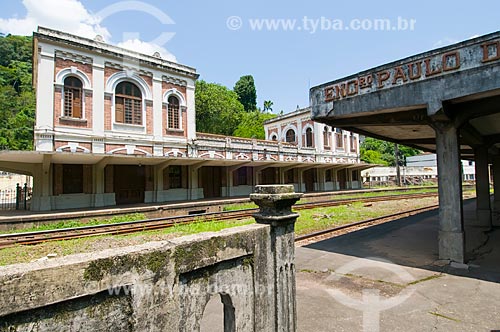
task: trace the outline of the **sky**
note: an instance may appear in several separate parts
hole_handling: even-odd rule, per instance
[[[257,88],[258,104],[262,109],[264,100],[273,101],[273,112],[290,112],[309,105],[309,88],[336,79],[415,54],[500,30],[500,0],[472,1],[454,0],[408,2],[387,0],[372,1],[368,0],[348,1],[312,0],[296,2],[277,0],[236,1],[232,0],[188,0],[180,1],[164,0],[126,1],[104,0],[1,0],[0,33],[30,35],[39,25],[91,38],[99,33],[107,42],[147,54],[159,51],[163,58],[196,68],[202,80],[218,83],[231,88],[242,75],[253,75]]]

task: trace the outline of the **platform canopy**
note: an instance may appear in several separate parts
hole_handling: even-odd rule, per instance
[[[409,57],[311,88],[310,93],[313,120],[369,136],[395,142],[431,152],[436,152],[436,139],[435,128],[443,122],[451,122],[459,131],[461,158],[472,158],[474,154],[474,147],[487,145],[491,153],[496,154],[500,145],[500,31]]]

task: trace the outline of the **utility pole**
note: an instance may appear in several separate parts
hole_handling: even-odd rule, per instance
[[[399,156],[399,148],[397,143],[395,143],[394,153],[395,153],[396,174],[396,184],[398,187],[401,186],[401,174]]]

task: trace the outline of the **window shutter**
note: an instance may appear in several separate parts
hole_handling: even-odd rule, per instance
[[[124,111],[123,98],[116,98],[115,103],[115,122],[123,123],[124,121]]]
[[[81,91],[76,89],[74,89],[73,92],[73,108],[72,117],[77,118],[82,118],[82,100]]]

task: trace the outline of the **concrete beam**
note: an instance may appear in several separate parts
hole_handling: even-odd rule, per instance
[[[387,141],[394,143],[402,144],[404,143],[400,143],[400,140],[390,137],[388,137],[376,134],[358,127],[343,127],[345,130],[369,137]],[[435,153],[435,150],[427,148],[423,146],[421,146],[415,143],[406,143],[404,145],[418,149],[423,151]],[[335,126],[335,122],[331,123],[327,121],[328,125]]]
[[[369,115],[362,117],[352,117],[335,119],[335,127],[358,126],[379,126],[402,125],[418,125],[429,124],[430,120],[427,115],[427,111],[424,109],[419,110],[415,110],[403,112],[385,113],[374,115]]]
[[[478,146],[486,144],[483,138],[479,132],[469,123],[467,123],[460,128],[460,135],[463,141],[467,144],[474,147]]]
[[[435,138],[419,138],[417,139],[406,139],[400,140],[398,144],[406,145],[421,144],[435,144],[436,140]]]
[[[500,103],[500,96],[495,96],[493,97],[485,98],[478,100],[469,101],[457,104],[447,105],[447,110],[450,115],[454,117],[455,126],[459,127],[465,123],[473,119],[490,115],[498,113],[500,111],[499,107]]]

